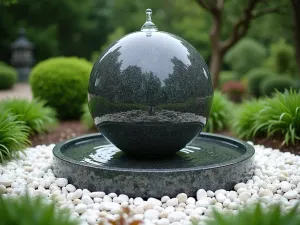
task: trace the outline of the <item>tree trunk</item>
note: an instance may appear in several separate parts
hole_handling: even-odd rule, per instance
[[[215,89],[218,88],[219,82],[219,77],[222,65],[223,59],[224,54],[223,54],[217,49],[212,51],[212,56],[210,62],[210,71],[212,75],[213,81],[213,86]]]
[[[296,51],[296,62],[298,66],[299,70],[299,76],[300,74],[300,0],[291,0],[293,13],[294,15],[294,35]]]

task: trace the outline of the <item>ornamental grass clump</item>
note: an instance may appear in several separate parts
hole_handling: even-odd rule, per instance
[[[0,108],[6,109],[12,114],[17,116],[17,120],[22,121],[26,124],[29,128],[30,133],[40,133],[45,132],[54,127],[57,122],[55,110],[53,108],[46,106],[46,102],[42,100],[32,99],[34,100],[20,99],[7,99],[0,102]]]
[[[204,131],[211,132],[219,131],[223,130],[227,128],[229,124],[230,118],[231,113],[230,113],[233,106],[233,104],[227,99],[226,95],[218,91],[215,91],[211,110],[207,123],[204,129]]]
[[[29,146],[28,136],[28,132],[29,128],[27,127],[23,121],[21,121],[17,120],[17,116],[10,114],[8,110],[5,110],[0,108],[0,162],[11,159],[12,157],[20,155],[19,154],[28,144]]]
[[[298,205],[297,205],[292,208],[288,210],[283,210],[279,204],[272,206],[267,209],[263,207],[259,204],[255,204],[257,205],[247,207],[239,210],[237,214],[230,213],[226,215],[226,214],[220,212],[214,211],[214,219],[207,221],[206,225],[300,225],[300,213]]]
[[[18,196],[14,198],[10,197],[0,197],[0,224],[3,225],[78,225],[79,221],[71,219],[69,211],[62,210],[55,207],[53,203],[48,203],[40,197],[34,198],[27,196]]]
[[[252,138],[262,136],[267,137],[284,138],[282,145],[296,144],[296,140],[300,140],[300,91],[292,90],[287,90],[283,93],[277,92],[271,97],[256,101],[257,100],[250,101],[242,105],[235,115],[233,123],[233,130],[240,138]]]

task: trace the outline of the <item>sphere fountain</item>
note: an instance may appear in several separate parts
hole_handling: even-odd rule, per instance
[[[164,32],[159,31],[151,19],[151,9],[146,9],[146,21],[139,32],[129,34],[112,44],[99,58],[95,64],[91,73],[88,91],[89,108],[95,123],[101,133],[83,136],[57,144],[53,150],[55,167],[53,172],[58,176],[67,177],[71,183],[81,188],[126,194],[133,197],[160,197],[164,195],[174,196],[181,192],[194,196],[199,188],[214,190],[223,188],[229,190],[237,183],[248,180],[253,174],[254,148],[245,142],[224,136],[205,133],[201,133],[209,116],[213,97],[213,91],[210,73],[206,63],[194,47],[180,37]]]

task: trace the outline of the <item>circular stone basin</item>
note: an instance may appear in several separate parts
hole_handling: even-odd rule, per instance
[[[55,146],[53,152],[54,156],[54,174],[59,177],[65,177],[78,188],[86,188],[92,191],[100,190],[109,193],[126,194],[132,197],[155,197],[159,198],[165,195],[173,197],[182,192],[186,193],[189,196],[195,196],[197,190],[201,188],[213,191],[219,189],[231,190],[237,182],[244,182],[251,178],[253,174],[254,155],[255,151],[252,146],[242,141],[219,135],[201,133],[189,144],[171,157],[140,159],[129,157],[105,139],[102,134],[95,134],[83,136],[60,143]]]

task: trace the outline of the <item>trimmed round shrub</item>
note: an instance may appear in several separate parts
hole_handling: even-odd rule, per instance
[[[16,83],[17,79],[17,74],[16,70],[9,66],[4,63],[1,62],[0,65],[0,89],[8,89],[12,88],[15,83]]]
[[[82,107],[85,101],[86,102],[89,77],[92,68],[92,64],[86,60],[74,57],[59,57],[53,58],[41,62],[33,68],[30,77],[30,82],[34,97],[37,97],[46,101],[48,105],[56,109],[59,118],[65,120],[80,118],[82,111]]]
[[[284,92],[286,89],[295,88],[295,83],[293,79],[289,77],[283,77],[277,76],[279,77],[271,77],[264,80],[263,81],[260,85],[260,92],[264,95],[270,96],[277,90],[280,92]]]
[[[229,64],[231,66],[232,70],[236,72],[239,77],[240,78],[246,74],[249,71],[254,68],[260,67],[262,63],[265,58],[267,53],[266,49],[263,45],[256,41],[252,39],[248,38],[245,38],[240,41],[231,49],[228,52],[225,56],[225,62]]]
[[[12,197],[5,197],[5,198],[0,195],[0,199],[1,225],[56,225],[79,225],[80,221],[75,219],[71,219],[70,211],[65,209],[61,209],[55,206],[54,203],[49,202],[49,200],[44,199],[41,197],[29,197],[29,195]]]
[[[81,122],[87,129],[92,130],[93,128],[97,128],[95,126],[95,124],[92,117],[90,113],[89,107],[87,103],[86,102],[83,106],[83,113],[81,117]]]
[[[246,75],[246,76],[248,79],[247,83],[248,85],[248,90],[249,94],[253,96],[258,98],[258,97],[262,96],[262,94],[260,90],[260,84],[267,78],[275,76],[275,74],[271,71],[267,69],[262,68],[258,68],[250,71]]]

